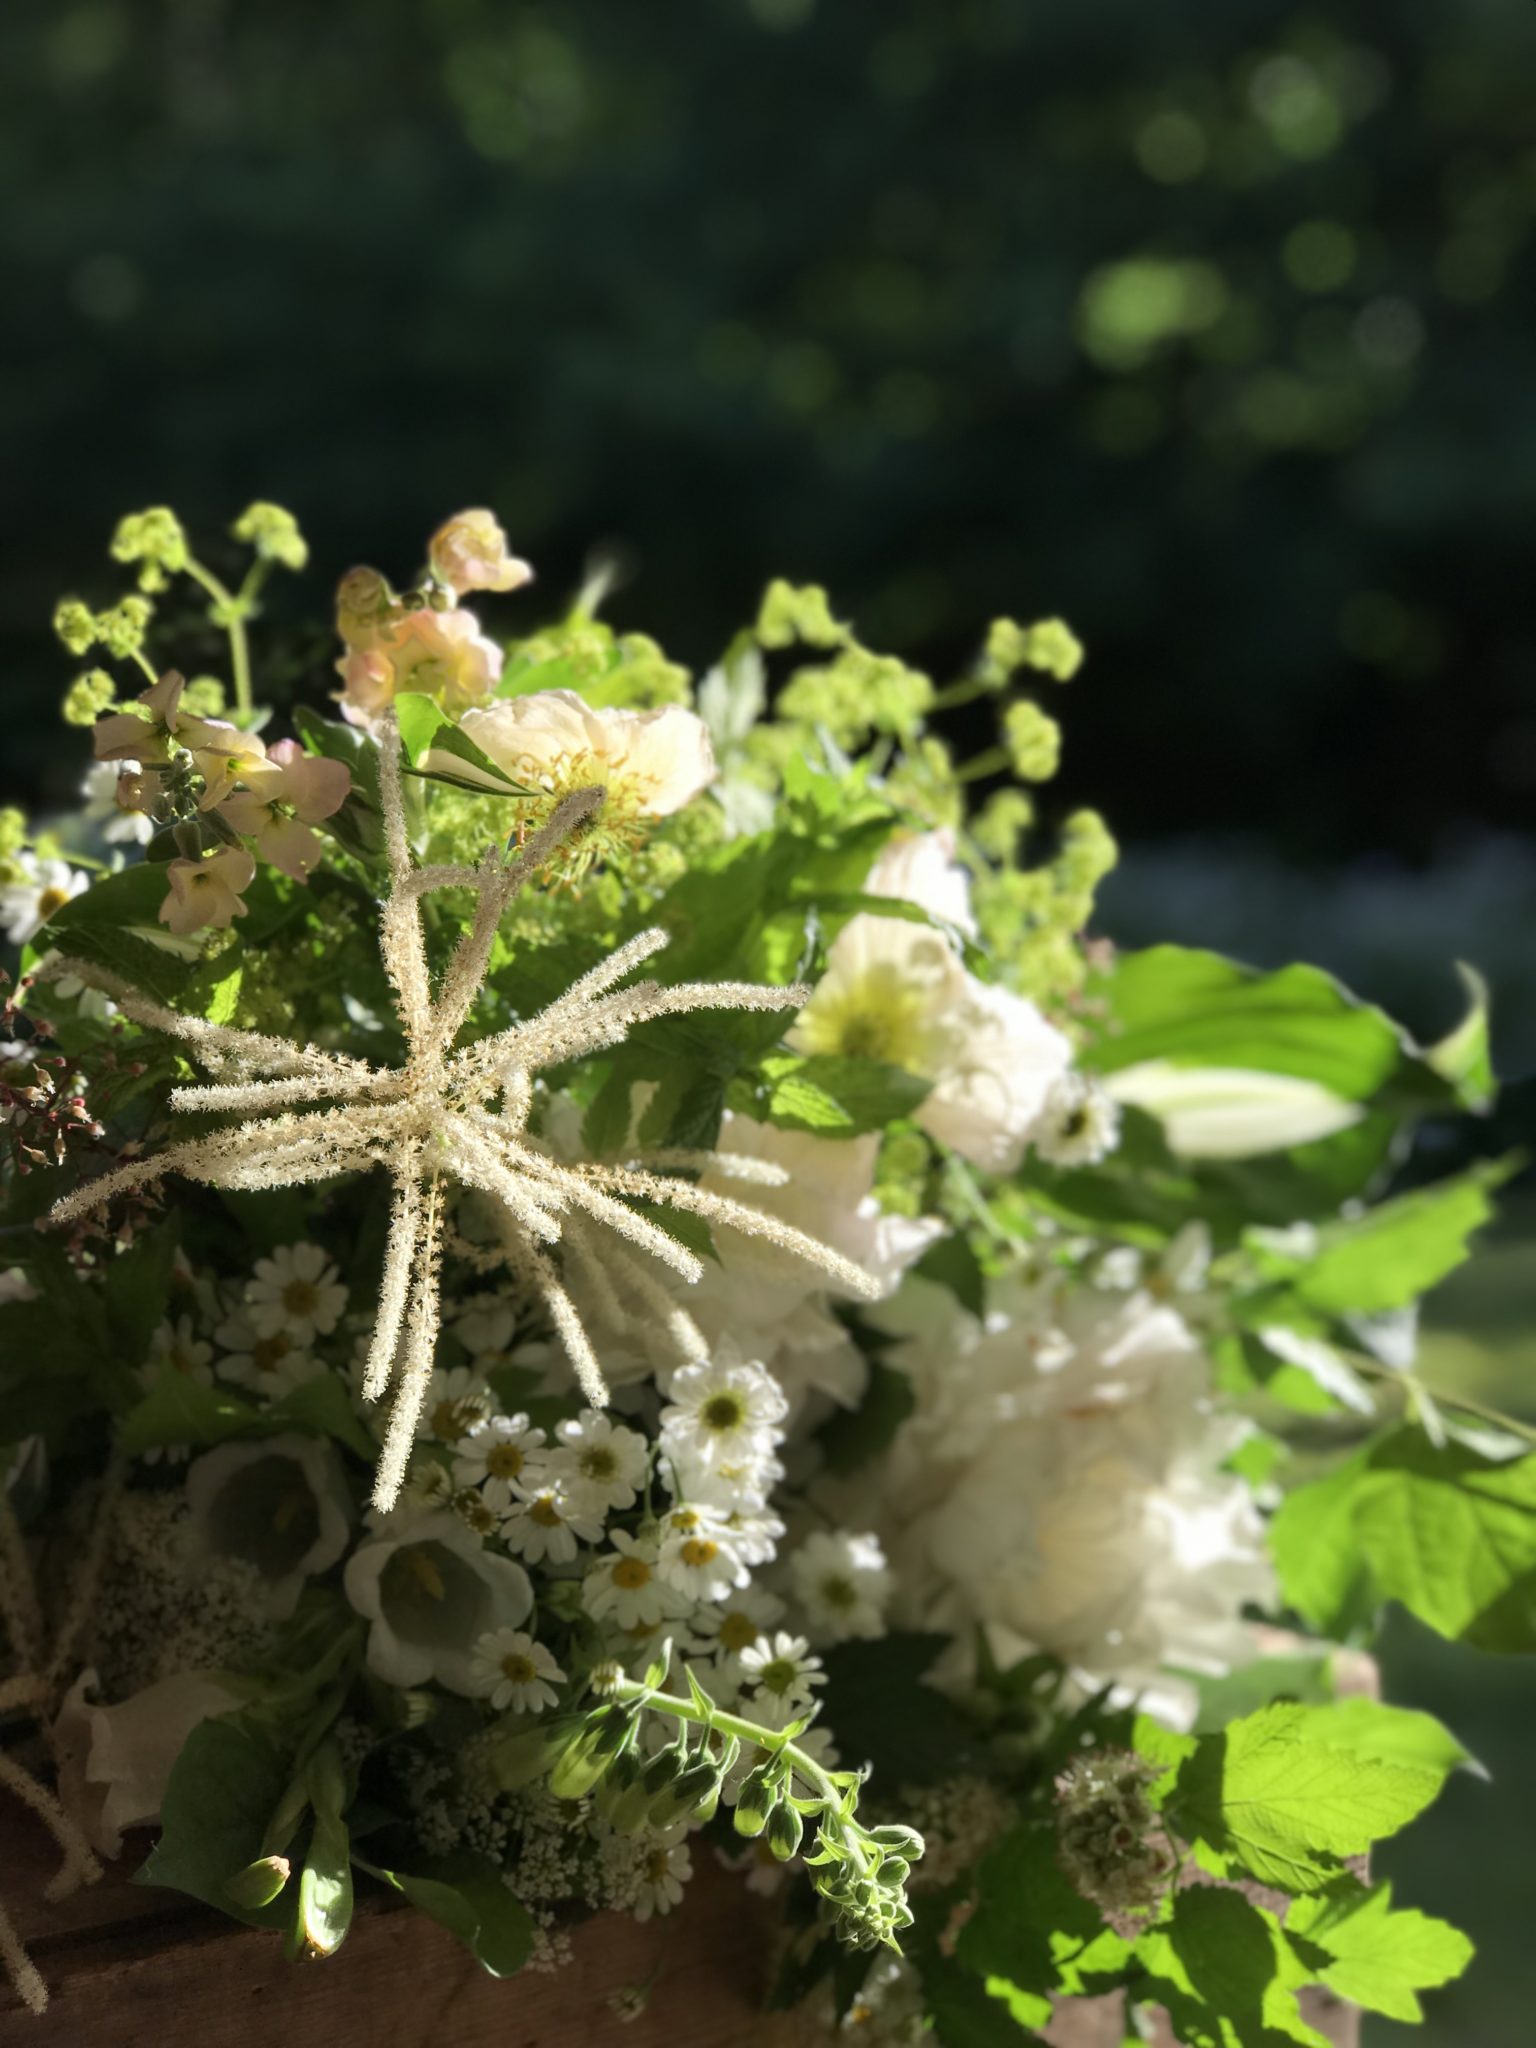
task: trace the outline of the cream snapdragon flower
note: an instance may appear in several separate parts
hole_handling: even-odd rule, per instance
[[[451,516],[434,534],[429,544],[429,565],[436,579],[460,597],[471,591],[509,592],[531,581],[533,572],[528,563],[510,554],[505,533],[491,511],[474,507]]]
[[[909,921],[862,912],[846,924],[829,949],[826,970],[788,1038],[800,1053],[865,1057],[888,1062],[933,1084],[914,1116],[931,1135],[986,1171],[1012,1172],[1072,1053],[1068,1041],[1024,997],[970,975],[949,933]],[[925,835],[926,844],[901,843],[878,862],[865,883],[866,893],[902,897],[963,930],[971,915],[964,875],[945,858],[947,835]]]
[[[460,722],[464,734],[515,782],[559,796],[594,786],[606,790],[603,823],[611,826],[635,818],[655,819],[675,813],[710,784],[717,772],[708,730],[697,715],[675,704],[642,711],[594,708],[573,691],[563,689],[528,694],[467,711]]]

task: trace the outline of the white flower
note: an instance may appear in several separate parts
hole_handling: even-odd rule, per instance
[[[532,1588],[522,1567],[483,1548],[477,1538],[450,1512],[385,1516],[375,1537],[359,1545],[345,1567],[344,1584],[351,1606],[371,1623],[366,1656],[370,1671],[389,1684],[407,1688],[434,1679],[453,1692],[473,1696],[477,1686],[471,1653],[479,1639],[501,1627],[518,1628],[533,1610]]]
[[[924,833],[902,833],[889,840],[871,869],[863,887],[866,893],[907,901],[954,926],[968,939],[977,937],[977,927],[970,900],[970,881],[964,869],[955,862],[956,842],[953,832],[942,829]]]
[[[458,1447],[480,1425],[495,1414],[497,1404],[492,1390],[482,1374],[475,1367],[456,1367],[451,1369],[437,1369],[432,1374],[422,1412],[422,1433],[452,1447]]]
[[[282,1330],[300,1347],[311,1346],[318,1336],[331,1334],[346,1307],[349,1292],[323,1250],[310,1242],[276,1248],[271,1257],[257,1261],[253,1277],[245,1288],[245,1307],[251,1323],[260,1336],[272,1337]]]
[[[595,708],[570,689],[527,694],[467,710],[460,721],[465,736],[516,783],[561,795],[598,784],[607,790],[607,805],[621,814],[660,817],[677,812],[715,778],[716,767],[707,728],[694,713],[674,705],[639,711]]]
[[[429,544],[429,560],[433,575],[458,596],[477,590],[508,592],[530,581],[533,573],[528,564],[510,554],[505,533],[492,512],[483,508],[472,508],[455,514],[436,531]]]
[[[634,1919],[645,1923],[654,1915],[663,1916],[682,1900],[684,1886],[693,1874],[686,1824],[681,1824],[656,1838],[640,1860],[640,1887],[631,1909]]]
[[[662,1518],[658,1567],[665,1583],[695,1602],[719,1601],[749,1576],[736,1539],[720,1511],[697,1503],[679,1503]]]
[[[317,1438],[292,1434],[224,1444],[195,1459],[186,1475],[190,1535],[205,1556],[237,1559],[254,1567],[266,1583],[269,1612],[279,1620],[293,1613],[306,1579],[328,1569],[345,1551],[349,1536],[350,1504],[344,1479],[330,1446]]]
[[[821,1666],[821,1659],[812,1653],[807,1639],[780,1631],[771,1636],[764,1636],[739,1654],[744,1681],[782,1709],[804,1710],[813,1702],[813,1689],[826,1683],[826,1675]],[[786,1713],[786,1720],[794,1715]]]
[[[156,827],[153,819],[142,810],[124,808],[117,800],[120,776],[137,776],[141,771],[140,763],[131,759],[94,762],[88,770],[81,787],[81,794],[86,800],[81,815],[85,822],[96,827],[102,839],[109,843],[145,844],[154,834]]]
[[[817,1639],[839,1642],[855,1637],[873,1639],[886,1633],[885,1610],[896,1585],[877,1537],[871,1534],[816,1532],[806,1538],[790,1560],[789,1567],[797,1603]]]
[[[178,1374],[201,1386],[213,1385],[212,1346],[197,1336],[191,1318],[183,1315],[175,1321],[162,1321],[153,1336],[147,1357],[138,1369],[137,1377],[141,1386],[149,1390],[166,1371]],[[147,1464],[184,1462],[190,1453],[190,1446],[182,1443],[149,1447],[139,1452],[139,1457]]]
[[[487,1293],[472,1297],[455,1313],[450,1327],[452,1334],[474,1360],[503,1355],[511,1345],[516,1325],[515,1313],[510,1304],[495,1294]]]
[[[19,878],[0,886],[0,926],[11,943],[19,946],[29,942],[52,915],[90,886],[90,877],[59,859],[42,859],[27,850],[12,856],[12,864],[21,871]]]
[[[453,1464],[453,1479],[459,1487],[482,1487],[486,1504],[502,1517],[512,1512],[516,1505],[515,1486],[538,1464],[546,1442],[543,1430],[531,1425],[526,1413],[509,1416],[488,1416],[472,1425],[466,1433],[457,1439]]]
[[[594,1560],[582,1583],[582,1603],[595,1620],[611,1619],[619,1629],[652,1629],[677,1609],[676,1597],[659,1574],[657,1543],[616,1530],[609,1533],[613,1550]]]
[[[601,1512],[594,1513],[558,1476],[544,1481],[536,1476],[533,1483],[516,1482],[513,1489],[516,1498],[503,1525],[502,1536],[507,1546],[533,1564],[543,1561],[553,1565],[569,1563],[576,1555],[578,1543],[599,1543],[604,1535]]]
[[[559,1701],[554,1682],[564,1681],[565,1675],[549,1650],[526,1632],[505,1627],[480,1637],[471,1659],[477,1694],[488,1698],[494,1709],[536,1714]]]
[[[694,1468],[751,1464],[780,1441],[788,1405],[781,1390],[761,1365],[750,1361],[734,1363],[725,1354],[710,1363],[683,1367],[672,1376],[671,1403],[661,1414],[661,1442],[664,1453]]]
[[[1064,1168],[1096,1164],[1114,1150],[1119,1141],[1121,1115],[1119,1106],[1101,1085],[1075,1070],[1070,1070],[1059,1077],[1050,1090],[1032,1135],[1036,1152],[1047,1162]]]
[[[322,1363],[301,1347],[292,1334],[283,1328],[267,1336],[260,1335],[246,1310],[237,1306],[214,1330],[215,1341],[226,1351],[216,1364],[219,1374],[274,1400],[326,1370]]]
[[[96,1671],[88,1669],[77,1679],[63,1703],[52,1732],[59,1759],[59,1797],[96,1851],[109,1859],[121,1855],[123,1830],[156,1823],[170,1773],[189,1735],[203,1720],[239,1707],[241,1698],[209,1673],[183,1672],[164,1679],[111,1706],[93,1704],[86,1695],[97,1687]]]
[[[650,1450],[645,1437],[588,1408],[577,1416],[560,1422],[555,1430],[561,1446],[550,1466],[562,1475],[576,1501],[597,1514],[630,1508],[645,1482]]]
[[[732,1591],[719,1604],[703,1608],[693,1617],[698,1636],[714,1645],[718,1669],[733,1682],[741,1677],[741,1655],[750,1648],[784,1616],[785,1604],[779,1597],[763,1587],[750,1583]]]

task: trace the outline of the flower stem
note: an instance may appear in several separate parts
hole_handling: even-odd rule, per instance
[[[185,570],[213,599],[214,616],[226,629],[230,644],[232,676],[236,702],[236,723],[248,727],[254,710],[249,649],[245,622],[254,604],[266,565],[261,562],[254,563],[238,594],[232,593],[223,582],[196,559],[188,556]]]

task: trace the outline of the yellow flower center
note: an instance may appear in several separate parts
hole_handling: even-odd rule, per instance
[[[524,1451],[516,1443],[502,1442],[494,1446],[486,1455],[485,1468],[488,1475],[501,1480],[513,1480],[521,1474],[524,1464]]]
[[[650,1565],[638,1557],[624,1556],[613,1566],[611,1575],[614,1585],[623,1590],[638,1590],[650,1582],[653,1574]]]
[[[740,1426],[744,1419],[743,1405],[737,1395],[729,1393],[722,1393],[714,1396],[705,1404],[701,1412],[701,1419],[709,1429],[727,1433]]]
[[[528,1655],[518,1652],[509,1652],[500,1661],[500,1668],[504,1677],[515,1685],[526,1685],[534,1681],[538,1675],[535,1664]]]
[[[608,1446],[594,1445],[583,1450],[579,1460],[579,1468],[586,1477],[599,1480],[610,1479],[615,1476],[617,1469],[617,1459]]]
[[[37,905],[37,914],[40,921],[45,921],[70,900],[68,892],[56,886],[51,886],[40,892]]]
[[[713,1562],[720,1554],[719,1545],[710,1539],[695,1537],[687,1539],[681,1546],[680,1555],[682,1560],[688,1567],[703,1567]]]
[[[563,1518],[552,1495],[542,1493],[532,1504],[529,1510],[529,1518],[543,1528],[555,1528],[563,1525]]]
[[[262,1373],[272,1372],[292,1349],[292,1342],[286,1333],[279,1333],[273,1337],[254,1340],[251,1349],[252,1364],[255,1370]]]
[[[299,1278],[293,1278],[288,1281],[282,1292],[282,1304],[289,1314],[297,1318],[307,1318],[313,1315],[319,1304],[319,1290],[312,1282]]]
[[[744,1612],[735,1611],[726,1614],[721,1623],[718,1638],[722,1647],[730,1654],[738,1654],[751,1646],[757,1639],[759,1632],[757,1627]]]

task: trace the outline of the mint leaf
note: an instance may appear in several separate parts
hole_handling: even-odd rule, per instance
[[[1393,1912],[1391,1884],[1384,1884],[1370,1893],[1337,1899],[1321,1898],[1299,1900],[1287,1916],[1287,1931],[1323,1948],[1332,1960],[1319,1973],[1321,1981],[1342,1998],[1401,2022],[1416,2023],[1424,2018],[1416,1991],[1443,1985],[1463,1973],[1475,1951],[1467,1936],[1446,1922],[1415,1911]]]
[[[1266,1884],[1291,1892],[1316,1891],[1337,1875],[1341,1858],[1363,1854],[1374,1842],[1392,1834],[1421,1812],[1439,1790],[1443,1773],[1419,1767],[1384,1763],[1319,1740],[1316,1723],[1329,1709],[1274,1704],[1204,1739],[1184,1765],[1164,1807],[1178,1834],[1199,1836],[1210,1849]]]

